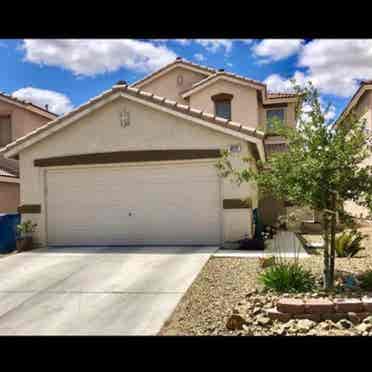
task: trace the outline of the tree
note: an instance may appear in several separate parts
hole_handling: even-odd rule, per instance
[[[220,160],[217,165],[220,175],[231,178],[239,184],[243,182],[256,182],[261,195],[269,194],[281,200],[286,200],[298,206],[306,206],[321,212],[324,241],[324,289],[332,289],[334,281],[335,242],[335,233],[336,214],[343,211],[343,202],[350,199],[359,205],[372,209],[372,166],[363,166],[363,161],[371,154],[367,144],[370,138],[366,130],[366,122],[358,119],[354,114],[350,114],[340,123],[336,127],[326,123],[325,116],[329,109],[323,110],[320,103],[318,92],[310,82],[303,88],[294,84],[294,89],[299,98],[296,104],[296,117],[297,125],[295,129],[285,127],[277,120],[272,123],[277,134],[285,138],[288,151],[272,154],[265,163],[259,162],[256,170],[249,167],[242,169],[233,169],[229,157],[228,151],[224,151]]]

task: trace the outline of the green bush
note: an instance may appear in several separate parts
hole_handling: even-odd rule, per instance
[[[365,272],[359,277],[360,283],[360,287],[365,290],[370,291],[372,291],[372,270]]]
[[[336,237],[335,246],[336,253],[338,257],[352,257],[356,255],[360,251],[364,249],[361,245],[362,240],[366,237],[362,233],[355,230],[350,231],[346,231]]]
[[[315,286],[315,279],[311,272],[305,269],[297,263],[279,263],[266,269],[259,277],[259,281],[264,285],[265,289],[270,289],[279,292],[307,292],[312,291]]]

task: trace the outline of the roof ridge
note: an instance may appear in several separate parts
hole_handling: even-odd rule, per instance
[[[193,117],[199,118],[220,126],[258,138],[263,139],[264,137],[264,133],[256,128],[254,128],[220,117],[214,115],[192,107],[188,105],[182,104],[177,102],[131,86],[127,84],[121,85],[113,85],[112,88],[103,92],[99,95],[92,98],[74,109],[36,129],[19,138],[0,149],[0,154],[6,152],[37,134],[44,131],[83,110],[104,97],[119,91],[134,96],[151,101],[153,103],[166,107]]]

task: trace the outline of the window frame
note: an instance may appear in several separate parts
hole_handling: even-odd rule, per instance
[[[271,111],[275,111],[282,110],[283,112],[283,124],[285,125],[287,121],[287,106],[279,106],[281,107],[276,107],[264,108],[265,116],[265,124],[266,132],[272,132],[273,130],[274,129],[270,127],[268,120],[268,112]]]
[[[220,94],[213,95],[211,98],[214,104],[214,115],[217,116],[217,105],[223,103],[221,104],[226,104],[226,102],[229,106],[229,116],[228,118],[221,116],[218,117],[222,117],[230,121],[232,120],[232,102],[233,96],[232,94],[222,93],[218,93]]]

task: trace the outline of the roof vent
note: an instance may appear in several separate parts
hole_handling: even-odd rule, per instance
[[[47,104],[45,104],[45,109],[48,110],[49,110],[49,105]]]
[[[222,68],[221,68],[217,71],[222,72],[226,71]]]
[[[127,85],[127,82],[123,80],[119,80],[116,84],[117,85]]]
[[[182,60],[182,57],[179,56],[175,59],[178,60]]]

